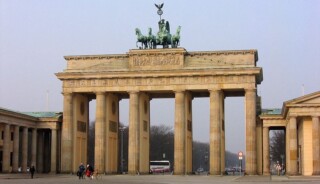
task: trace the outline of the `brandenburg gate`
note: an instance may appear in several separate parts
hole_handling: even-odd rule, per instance
[[[250,175],[257,174],[262,174],[262,127],[258,117],[257,119],[259,99],[257,95],[257,85],[262,82],[262,68],[255,66],[258,59],[258,54],[256,50],[208,51],[190,52],[182,48],[165,48],[163,49],[133,49],[124,54],[106,55],[92,55],[66,56],[67,68],[62,72],[55,74],[63,83],[64,104],[61,143],[61,173],[77,172],[79,163],[87,163],[87,146],[89,118],[89,103],[90,99],[96,99],[95,146],[94,151],[95,169],[105,173],[116,173],[118,169],[118,154],[119,100],[129,98],[129,137],[128,160],[128,172],[132,174],[149,172],[150,101],[155,98],[175,98],[174,137],[174,174],[180,175],[192,173],[192,128],[198,125],[192,122],[192,99],[198,97],[210,97],[210,103],[210,150],[210,175],[220,175],[224,172],[225,160],[224,100],[226,97],[245,96],[246,173]]]

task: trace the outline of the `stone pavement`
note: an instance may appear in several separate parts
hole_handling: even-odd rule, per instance
[[[0,174],[0,184],[39,184],[53,184],[60,183],[58,184],[89,183],[101,183],[124,184],[166,184],[184,184],[182,183],[191,184],[209,184],[236,183],[247,184],[260,183],[282,183],[280,184],[290,183],[294,182],[295,184],[300,183],[320,183],[320,176],[312,176],[308,177],[304,176],[289,176],[291,177],[283,176],[218,176],[195,175],[189,176],[161,175],[106,175],[102,176],[102,179],[92,179],[94,180],[89,179],[79,180],[77,176],[73,175],[59,174],[35,174],[35,179],[30,179],[30,174],[23,174]]]

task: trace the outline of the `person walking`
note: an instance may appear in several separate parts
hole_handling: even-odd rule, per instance
[[[79,179],[84,179],[83,175],[85,170],[85,168],[82,162],[79,167],[78,173]]]
[[[31,177],[32,180],[35,172],[35,167],[32,165],[30,169]]]
[[[94,171],[91,165],[87,164],[86,175],[88,177],[91,179],[94,177],[92,177],[93,175],[93,171]]]

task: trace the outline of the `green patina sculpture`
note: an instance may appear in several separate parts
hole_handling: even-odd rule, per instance
[[[137,36],[137,40],[136,45],[138,48],[138,42],[142,43],[141,44],[140,49],[156,49],[158,45],[162,45],[163,48],[169,48],[169,45],[171,45],[171,48],[176,48],[179,46],[180,42],[180,34],[181,26],[178,26],[176,33],[177,34],[171,35],[170,32],[170,27],[169,22],[164,20],[165,19],[161,19],[163,3],[159,5],[155,4],[155,5],[158,9],[157,13],[160,15],[160,21],[158,22],[159,30],[156,36],[152,34],[152,29],[148,27],[148,33],[145,37],[141,32],[140,29],[136,28],[135,31]]]

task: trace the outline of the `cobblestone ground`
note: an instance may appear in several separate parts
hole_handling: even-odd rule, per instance
[[[0,184],[53,184],[60,183],[58,184],[89,183],[101,183],[124,184],[185,184],[200,184],[239,183],[243,184],[264,183],[282,183],[280,184],[290,183],[294,182],[295,184],[300,183],[320,183],[320,176],[307,177],[299,176],[294,177],[278,176],[246,176],[242,177],[238,176],[207,176],[203,175],[199,176],[194,175],[190,176],[159,175],[141,175],[137,176],[129,175],[105,175],[100,179],[88,179],[88,178],[79,180],[77,176],[73,175],[65,175],[59,174],[55,175],[49,174],[35,174],[35,178],[31,180],[30,175],[24,174],[0,174]]]

